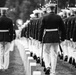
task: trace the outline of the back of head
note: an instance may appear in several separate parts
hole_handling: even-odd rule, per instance
[[[56,4],[52,3],[51,3],[49,4],[48,4],[47,8],[47,12],[50,13],[51,12],[55,13]]]
[[[6,15],[6,10],[3,10],[3,15]]]
[[[1,15],[6,15],[8,8],[4,7],[2,7],[1,9],[0,7]]]

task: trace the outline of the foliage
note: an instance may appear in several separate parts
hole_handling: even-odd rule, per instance
[[[15,20],[14,21],[19,18],[23,19],[23,21],[27,21],[25,20],[29,19],[29,15],[33,12],[32,11],[40,6],[41,0],[7,0],[5,6],[9,8],[9,13],[11,14],[8,14],[10,17],[15,17],[11,19]],[[12,10],[12,11],[11,12],[11,10]],[[12,15],[13,15],[14,16],[12,16]]]

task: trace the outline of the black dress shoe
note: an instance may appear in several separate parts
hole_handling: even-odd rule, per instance
[[[76,62],[75,64],[75,69],[76,67]]]
[[[30,54],[31,58],[33,55],[33,53],[31,51]]]
[[[47,69],[46,68],[45,66],[43,71],[46,72]]]
[[[73,57],[73,60],[72,65],[75,66],[75,59]]]
[[[50,75],[50,67],[48,67],[45,72],[46,75]]]
[[[36,62],[39,63],[40,63],[40,57],[38,57]]]
[[[35,59],[37,62],[37,57],[34,53],[33,59],[34,57],[34,61]]]
[[[71,65],[72,63],[72,57],[70,57],[69,62]]]
[[[57,55],[60,57],[60,54]]]
[[[63,54],[61,54],[60,57],[61,60],[63,60]]]
[[[41,62],[41,66],[44,67],[45,67],[45,63],[42,58]]]
[[[64,61],[67,61],[68,60],[68,56],[66,54]]]

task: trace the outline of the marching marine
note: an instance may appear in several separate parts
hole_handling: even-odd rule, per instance
[[[6,51],[8,51],[9,47],[10,47],[10,43],[13,39],[13,23],[11,19],[6,16],[7,10],[9,8],[0,8],[1,10],[0,25],[0,53],[1,51],[0,58],[0,69],[4,69],[3,70],[8,68],[9,64],[9,53]],[[8,54],[5,53],[7,52]]]
[[[55,71],[57,62],[58,48],[60,40],[59,37],[59,32],[61,32],[61,40],[64,41],[66,33],[65,32],[64,22],[63,21],[60,16],[56,15],[55,12],[55,5],[57,4],[50,3],[52,4],[48,4],[47,7],[47,13],[49,13],[45,16],[43,16],[42,25],[41,24],[40,35],[40,42],[41,40],[44,45],[43,46],[43,60],[45,61],[45,65],[46,69],[45,74],[48,74],[49,72],[49,75],[55,75]]]

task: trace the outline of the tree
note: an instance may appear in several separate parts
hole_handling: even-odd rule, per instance
[[[7,0],[5,6],[6,7],[10,8],[9,9],[8,14],[8,16],[12,18],[14,22],[17,18],[19,18],[20,11],[20,7],[19,9],[21,3],[22,3],[23,0]]]
[[[68,0],[58,0],[58,7],[63,8],[67,7],[66,6],[66,1]]]
[[[75,7],[75,0],[69,0],[69,6],[71,7]]]
[[[11,13],[10,15],[14,15],[15,17],[14,16],[15,20],[18,18],[24,19],[22,20],[25,21],[31,17],[29,16],[32,12],[33,10],[39,7],[40,7],[41,1],[44,1],[42,0],[7,0],[5,6],[9,8],[9,9],[10,14]],[[14,11],[10,11],[10,10],[12,10]],[[16,9],[14,10],[12,9]]]
[[[26,21],[29,17],[31,5],[30,1],[26,1],[24,0],[21,5],[20,8],[20,12],[21,12],[19,16],[22,20],[23,18],[23,21]]]
[[[19,5],[24,1],[22,0],[6,0],[5,6],[7,7],[14,6],[14,7],[18,4],[16,4],[18,1]]]
[[[0,7],[4,7],[5,5],[6,0],[0,0]]]
[[[41,1],[45,1],[43,0],[24,0],[21,5],[20,8],[21,12],[20,17],[24,16],[23,17],[24,21],[30,18],[30,14],[31,14],[33,10],[40,7]]]

